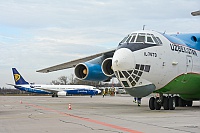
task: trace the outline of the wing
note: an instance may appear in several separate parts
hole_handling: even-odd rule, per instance
[[[6,85],[14,86],[15,87],[17,85],[11,84],[6,83],[8,84]]]
[[[109,55],[109,56],[114,54],[115,49],[110,50],[105,52],[103,52],[89,56],[87,56],[87,57],[74,60],[64,63],[50,67],[35,71],[38,72],[45,73],[61,70],[71,68],[76,66],[77,64],[85,62],[93,59],[102,55]]]
[[[52,89],[40,88],[40,90],[49,91],[47,92],[56,93],[60,91],[57,89]]]
[[[195,11],[191,13],[193,16],[197,16],[200,15],[200,9],[199,11]]]

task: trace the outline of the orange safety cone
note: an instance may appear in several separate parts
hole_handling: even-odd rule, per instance
[[[71,104],[69,104],[68,109],[69,110],[73,109],[71,108]]]

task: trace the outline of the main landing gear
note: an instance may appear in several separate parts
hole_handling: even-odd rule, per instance
[[[52,97],[58,97],[58,96],[55,92],[54,94],[53,92]]]
[[[188,101],[184,100],[178,96],[165,96],[162,94],[161,93],[159,97],[151,97],[149,100],[149,108],[152,110],[160,110],[163,105],[164,110],[174,110],[176,106],[177,107],[184,107],[186,106],[191,107],[193,103],[193,101]]]

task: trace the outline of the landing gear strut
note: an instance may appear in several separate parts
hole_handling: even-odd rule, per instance
[[[55,92],[54,94],[53,92],[52,97],[58,97],[58,96]]]

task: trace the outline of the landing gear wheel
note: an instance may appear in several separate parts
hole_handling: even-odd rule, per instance
[[[178,101],[180,107],[185,107],[186,105],[186,101],[184,100],[180,97]]]
[[[155,98],[153,97],[152,96],[149,100],[149,108],[152,110],[156,109],[155,108],[154,104]]]
[[[159,97],[156,97],[155,102],[154,100],[154,105],[156,110],[160,110],[161,108],[161,106],[159,102]]]
[[[163,99],[163,106],[164,110],[169,110],[169,98],[164,96]]]
[[[193,101],[187,101],[186,103],[188,107],[192,107],[193,103]]]
[[[53,92],[52,97],[58,97],[58,95],[54,93]]]
[[[179,107],[179,102],[178,102],[180,97],[178,96],[174,96],[175,103],[175,107]]]
[[[175,108],[175,101],[174,97],[169,97],[169,108],[170,110],[174,110]]]

